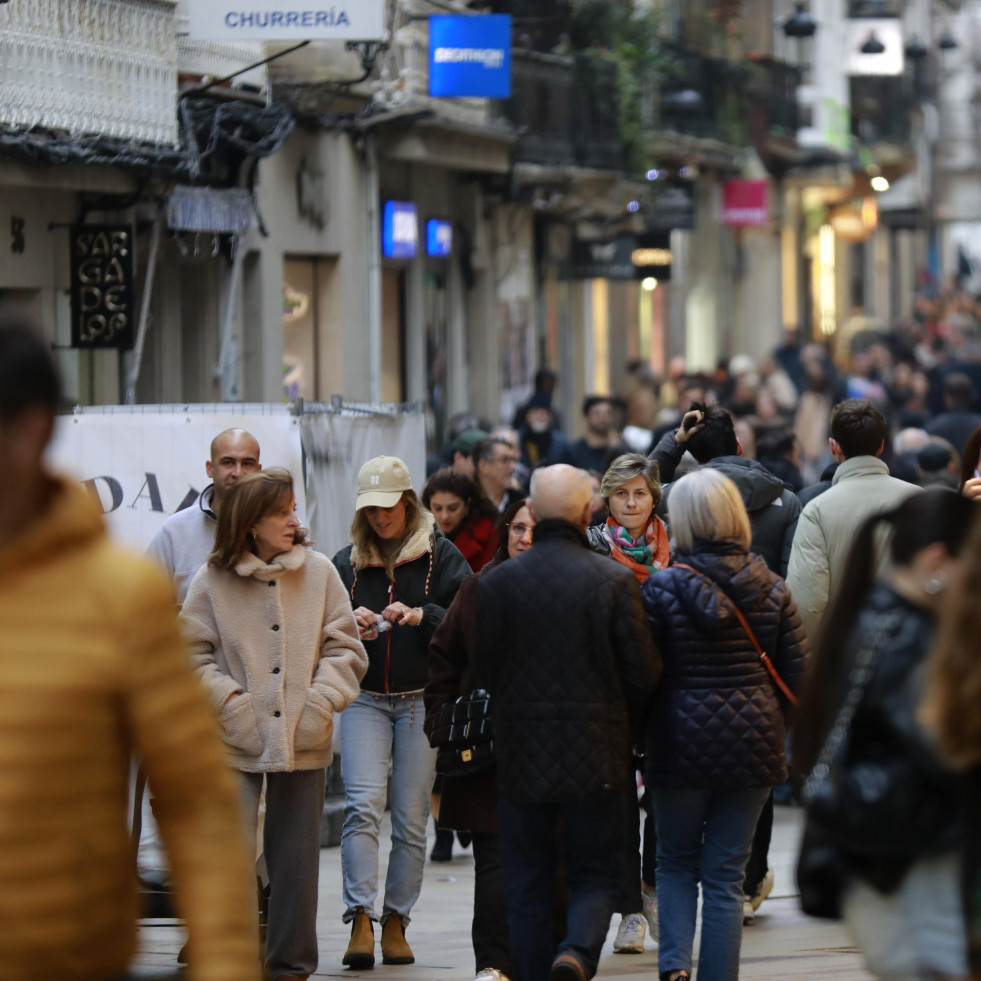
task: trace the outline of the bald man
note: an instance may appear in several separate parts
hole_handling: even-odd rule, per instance
[[[146,553],[167,571],[173,582],[178,604],[182,605],[191,580],[200,567],[206,562],[213,548],[217,516],[229,488],[241,477],[261,470],[259,459],[260,449],[256,438],[244,429],[234,428],[221,432],[212,440],[209,458],[205,465],[207,476],[213,481],[201,494],[197,503],[168,517],[150,543]]]
[[[589,549],[585,532],[592,509],[589,474],[566,464],[536,470],[531,480],[531,508],[537,521],[533,546],[482,577],[477,594],[475,669],[478,684],[490,691],[493,708],[498,783],[500,852],[508,904],[509,933],[516,981],[583,981],[594,976],[618,893],[626,836],[621,794],[634,783],[630,746],[662,667],[641,604],[639,588],[632,572]],[[552,925],[556,830],[562,822],[570,892],[566,937],[556,947]]]

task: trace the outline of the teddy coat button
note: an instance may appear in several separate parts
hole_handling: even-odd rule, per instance
[[[277,718],[281,716],[281,712],[278,710],[273,713],[276,718],[277,716]]]
[[[271,580],[268,584],[271,588],[272,587],[276,586],[276,582],[275,580]]]
[[[279,667],[275,667],[272,671],[273,674],[277,674],[281,672]]]
[[[280,628],[278,624],[275,624],[270,628],[274,631],[278,631]]]

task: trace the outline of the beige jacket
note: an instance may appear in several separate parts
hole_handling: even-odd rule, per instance
[[[858,529],[871,514],[888,511],[919,490],[917,486],[891,477],[885,463],[873,456],[859,456],[844,460],[835,473],[831,488],[808,503],[801,513],[795,534],[786,578],[813,650],[822,620],[842,574]],[[879,541],[876,563],[880,567],[885,561],[886,539]]]
[[[232,766],[247,772],[273,772],[323,768],[330,763],[334,713],[341,712],[358,694],[368,663],[346,591],[334,566],[324,555],[297,546],[267,563],[248,553],[231,572],[204,565],[191,582],[181,615],[193,662],[208,691],[213,709],[219,716]]]
[[[0,981],[92,981],[123,976],[136,946],[136,882],[132,844],[127,827],[130,756],[138,751],[154,791],[158,823],[172,864],[178,907],[189,928],[189,981],[259,981],[254,883],[243,838],[234,781],[224,761],[218,729],[180,641],[172,588],[152,563],[113,544],[89,495],[74,482],[59,480],[46,513],[0,552],[0,869]]]

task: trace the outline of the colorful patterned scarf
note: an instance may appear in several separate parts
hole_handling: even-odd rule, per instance
[[[643,536],[635,540],[611,516],[602,530],[603,536],[610,545],[613,558],[633,571],[638,582],[643,583],[652,572],[668,567],[670,559],[670,549],[667,530],[660,518],[654,514]]]

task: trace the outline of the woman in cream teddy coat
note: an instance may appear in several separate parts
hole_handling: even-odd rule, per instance
[[[270,883],[265,962],[267,978],[289,981],[310,977],[318,963],[316,924],[321,816],[324,797],[324,769],[331,760],[333,717],[357,697],[368,664],[347,593],[336,570],[325,556],[302,547],[309,542],[296,516],[292,476],[285,470],[270,469],[243,477],[233,485],[218,517],[214,552],[192,580],[181,615],[194,663],[221,723],[230,763],[239,773],[246,831],[254,842],[263,778],[266,783],[266,816],[263,842]]]

